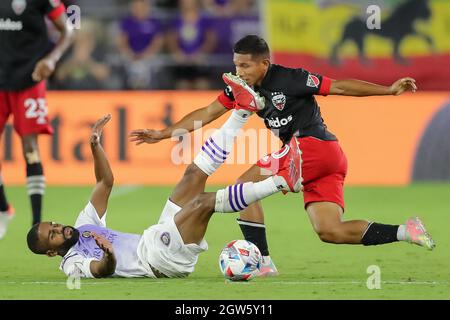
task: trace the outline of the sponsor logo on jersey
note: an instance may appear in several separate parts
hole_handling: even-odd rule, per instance
[[[20,31],[23,29],[23,25],[22,21],[13,21],[8,18],[9,19],[3,20],[5,19],[0,19],[0,30],[7,31]]]
[[[319,87],[320,81],[318,77],[314,75],[310,74],[309,73],[307,81],[307,85],[308,87],[317,88]]]
[[[279,128],[286,125],[290,122],[291,122],[293,118],[292,115],[291,115],[286,118],[281,118],[281,119],[277,117],[275,118],[266,118],[267,122],[268,120],[268,125],[272,128]]]
[[[275,107],[280,111],[284,109],[286,101],[286,97],[283,92],[275,92],[273,93],[272,94],[272,102]]]
[[[26,0],[13,0],[11,5],[13,10],[16,15],[21,15],[25,10],[27,5]]]
[[[160,238],[164,245],[168,246],[170,243],[170,234],[167,232],[163,232]]]
[[[82,233],[82,237],[85,238],[90,238],[91,236],[91,232],[89,231],[85,231]]]

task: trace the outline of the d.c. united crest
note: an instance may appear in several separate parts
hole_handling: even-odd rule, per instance
[[[283,110],[286,102],[286,97],[283,92],[275,92],[273,93],[272,94],[272,102],[275,107],[279,110]]]

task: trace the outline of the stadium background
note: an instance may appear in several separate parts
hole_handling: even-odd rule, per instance
[[[145,282],[127,281],[128,289],[120,290],[121,280],[83,282],[85,290],[67,291],[64,275],[57,272],[58,260],[29,255],[23,240],[29,225],[29,210],[26,196],[24,168],[19,141],[9,124],[2,138],[2,166],[7,192],[18,213],[10,227],[8,235],[0,244],[3,283],[0,287],[0,296],[7,299],[92,298],[101,293],[107,298],[194,299],[198,298],[233,299],[239,298],[280,299],[325,298],[450,298],[448,276],[441,272],[450,268],[448,254],[441,249],[448,244],[448,198],[450,167],[450,2],[442,0],[341,1],[337,0],[198,1],[198,10],[205,16],[204,30],[186,27],[173,35],[190,39],[199,32],[205,34],[204,52],[196,57],[194,66],[197,81],[179,82],[180,63],[169,44],[173,21],[181,12],[176,1],[152,0],[149,16],[160,21],[161,44],[155,55],[143,58],[129,53],[135,49],[123,43],[123,33],[129,32],[122,22],[129,14],[132,1],[113,0],[89,1],[66,1],[81,8],[81,26],[72,50],[64,57],[49,83],[48,101],[50,116],[56,133],[54,137],[39,137],[48,186],[44,206],[44,218],[71,224],[87,199],[93,179],[92,165],[87,142],[91,125],[100,115],[113,113],[113,120],[105,133],[105,148],[109,155],[116,178],[116,190],[111,201],[109,223],[112,228],[137,233],[156,221],[165,199],[186,168],[186,163],[176,165],[170,161],[176,141],[166,141],[156,145],[136,147],[126,141],[128,132],[136,128],[161,128],[180,119],[185,114],[212,101],[223,87],[220,76],[223,71],[232,71],[232,43],[247,33],[257,33],[265,37],[271,47],[274,62],[299,67],[335,78],[357,78],[389,86],[398,77],[411,76],[417,80],[419,92],[395,97],[352,98],[348,97],[318,97],[324,119],[330,130],[337,135],[349,159],[346,199],[348,204],[346,218],[362,216],[392,223],[403,222],[410,214],[422,215],[438,245],[437,251],[430,253],[400,244],[381,248],[339,247],[323,244],[316,238],[296,196],[275,196],[264,201],[269,246],[281,273],[280,277],[253,281],[250,286],[223,286],[216,259],[222,245],[234,238],[243,238],[233,217],[221,216],[212,220],[207,235],[211,248],[200,260],[197,270],[187,281],[159,281],[148,291]],[[352,39],[336,47],[346,30],[352,35],[351,22],[367,19],[366,9],[372,3],[382,8],[381,25],[394,26],[384,35],[364,29],[365,49],[362,55]],[[246,154],[246,164],[226,164],[211,178],[209,190],[216,190],[219,185],[232,183],[255,160],[254,155]],[[381,265],[383,272],[383,290],[376,293],[365,288],[366,268],[372,264]],[[263,129],[262,121],[253,117],[247,127]],[[393,39],[401,39],[398,56],[393,55]],[[403,267],[415,260],[415,267],[405,275]],[[408,32],[396,37],[409,24],[417,33]],[[388,21],[391,16],[404,17],[393,23]],[[219,127],[224,119],[213,123],[208,128]],[[414,2],[413,7],[401,7]],[[264,155],[260,147],[258,156]]]

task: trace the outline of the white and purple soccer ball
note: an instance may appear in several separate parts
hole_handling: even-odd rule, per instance
[[[225,278],[234,281],[247,281],[255,277],[260,271],[262,263],[262,256],[257,246],[249,241],[243,240],[233,240],[224,247],[219,257],[219,266],[221,271]]]

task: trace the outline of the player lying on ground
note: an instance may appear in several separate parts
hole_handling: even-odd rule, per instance
[[[77,275],[81,277],[105,277],[109,276],[162,278],[184,277],[193,272],[199,254],[207,249],[207,244],[204,238],[209,220],[214,212],[236,212],[255,202],[279,191],[299,191],[299,172],[300,160],[298,147],[294,138],[289,154],[293,165],[290,170],[285,170],[258,183],[251,182],[227,187],[214,193],[203,193],[207,176],[193,164],[189,166],[183,179],[179,182],[161,214],[158,224],[149,227],[142,235],[117,232],[106,227],[106,214],[109,196],[113,186],[113,175],[100,141],[102,130],[111,117],[108,115],[97,121],[94,127],[90,142],[94,160],[95,174],[97,182],[89,202],[79,215],[73,227],[51,222],[44,222],[34,225],[27,235],[27,242],[31,251],[37,254],[45,254],[50,257],[59,256],[63,257],[60,267],[66,275]],[[236,109],[224,126],[228,130],[218,130],[205,145],[214,154],[213,150],[222,152],[226,145],[234,140],[227,137],[227,133],[235,134],[246,121],[251,112]],[[236,130],[229,129],[234,125]]]
[[[231,83],[217,99],[206,107],[193,111],[178,122],[163,130],[148,130],[142,133],[141,140],[147,143],[155,143],[171,137],[179,129],[191,131],[197,128],[193,125],[199,121],[205,125],[220,117],[235,106],[235,100],[244,106],[251,107],[249,103],[257,104],[254,91],[266,100],[257,111],[257,115],[264,120],[266,127],[272,131],[286,144],[295,136],[298,140],[302,155],[302,178],[304,207],[307,212],[314,230],[323,242],[338,244],[350,244],[379,245],[399,241],[408,241],[432,249],[435,245],[418,218],[409,219],[404,225],[389,225],[361,220],[343,221],[343,215],[345,207],[343,189],[347,168],[347,159],[336,138],[327,128],[322,118],[319,106],[313,95],[371,96],[376,95],[399,95],[409,91],[414,92],[418,89],[414,79],[406,77],[398,80],[388,87],[357,80],[334,80],[300,68],[294,69],[271,63],[269,47],[263,39],[257,36],[250,35],[241,39],[235,44],[233,61],[236,67],[236,74],[245,81],[240,85],[238,79],[235,84]],[[277,270],[269,256],[262,206],[257,202],[242,210],[238,222],[246,240],[256,243],[263,256],[263,270],[268,275],[278,275]],[[261,172],[261,168],[270,170],[274,174],[285,165],[284,148],[279,151],[263,158],[251,167],[238,179],[238,183],[250,181],[256,182],[266,178]],[[210,174],[209,166],[196,162],[205,173]],[[242,90],[246,85],[249,91]]]

